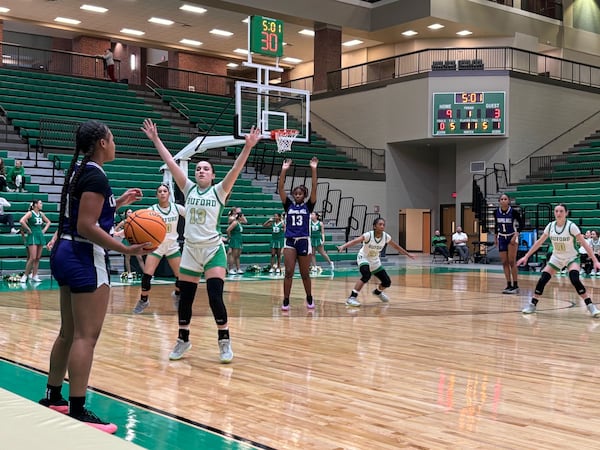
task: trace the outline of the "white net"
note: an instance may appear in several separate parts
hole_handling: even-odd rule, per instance
[[[299,133],[299,130],[289,129],[281,129],[273,131],[274,136],[277,143],[277,148],[279,153],[287,152],[291,150],[291,147],[294,140]]]

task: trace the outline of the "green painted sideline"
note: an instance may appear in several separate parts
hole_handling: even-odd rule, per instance
[[[147,449],[158,450],[192,448],[218,450],[246,450],[269,447],[251,444],[215,433],[197,426],[121,401],[93,391],[88,391],[86,405],[101,418],[117,424],[119,428],[115,435]],[[42,397],[46,382],[46,376],[25,367],[8,362],[0,358],[0,386],[5,389],[29,400],[36,402]]]

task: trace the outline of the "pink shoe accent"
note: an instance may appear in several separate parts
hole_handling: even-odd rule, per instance
[[[103,424],[94,423],[88,422],[82,422],[101,431],[103,431],[110,434],[114,434],[117,430],[118,429],[117,425],[111,423]]]
[[[306,305],[308,309],[313,309],[315,308],[315,304],[314,299],[312,304],[310,304],[306,303]]]
[[[68,414],[69,409],[68,405],[49,405],[48,408],[57,412],[64,414]]]
[[[290,306],[289,304],[287,305],[282,305],[281,308],[282,311],[286,311],[290,310]]]

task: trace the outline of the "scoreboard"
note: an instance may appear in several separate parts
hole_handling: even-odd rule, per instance
[[[473,92],[433,93],[433,122],[432,136],[479,135],[505,135],[505,92],[490,92],[480,91]]]

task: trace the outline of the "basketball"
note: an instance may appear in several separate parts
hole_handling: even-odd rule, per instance
[[[125,222],[124,231],[125,238],[132,244],[151,242],[147,247],[153,249],[158,247],[164,239],[166,234],[166,226],[160,215],[154,211],[148,209],[135,211],[129,215]]]

